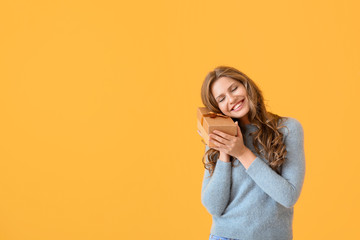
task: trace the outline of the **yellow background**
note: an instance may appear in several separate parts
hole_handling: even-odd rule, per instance
[[[0,240],[87,239],[208,239],[212,218],[201,203],[200,196],[203,173],[202,157],[205,148],[196,131],[196,107],[201,106],[200,87],[207,72],[219,65],[234,66],[251,77],[263,91],[269,111],[298,119],[303,125],[305,138],[306,172],[304,187],[294,213],[294,239],[360,239],[358,217],[360,213],[359,162],[359,133],[360,22],[358,1],[313,1],[195,1],[191,0],[171,1],[25,1],[3,0],[0,5],[0,104],[1,108],[0,129]]]

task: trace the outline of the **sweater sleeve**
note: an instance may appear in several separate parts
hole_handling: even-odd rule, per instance
[[[231,183],[231,162],[224,162],[220,160],[217,160],[215,168],[212,176],[211,177],[209,172],[206,168],[204,171],[201,194],[201,201],[202,203],[210,214],[216,216],[220,216],[225,210],[229,202],[230,197]],[[205,152],[210,148],[206,145]]]
[[[281,176],[271,169],[263,160],[258,157],[255,159],[246,171],[248,174],[262,190],[278,203],[288,208],[290,208],[294,206],[298,199],[303,185],[305,174],[305,165],[304,142],[304,134],[303,129],[299,121],[291,117],[289,122],[286,125],[288,129],[288,134],[285,138],[285,142],[287,154],[284,164],[282,166],[282,171]]]

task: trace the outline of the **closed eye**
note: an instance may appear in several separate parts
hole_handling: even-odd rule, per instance
[[[232,91],[232,92],[236,90],[238,87],[236,87],[230,91]],[[221,102],[225,99],[223,97],[219,102]]]

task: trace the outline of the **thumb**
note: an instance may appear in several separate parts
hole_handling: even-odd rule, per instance
[[[238,138],[241,134],[241,131],[239,126],[238,121],[235,122],[237,126],[237,136]]]

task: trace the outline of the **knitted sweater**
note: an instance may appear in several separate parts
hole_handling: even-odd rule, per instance
[[[283,165],[281,176],[272,170],[267,161],[256,153],[252,143],[252,137],[248,134],[257,130],[255,125],[249,124],[241,128],[244,139],[244,144],[257,156],[247,170],[236,157],[234,163],[235,167],[231,167],[231,162],[225,162],[217,160],[215,169],[212,177],[209,177],[209,171],[205,169],[202,185],[201,196],[201,202],[212,216],[212,222],[211,233],[218,236],[243,240],[289,240],[293,239],[292,225],[293,219],[294,206],[298,199],[304,182],[305,172],[304,135],[302,126],[299,121],[288,116],[283,125],[287,127],[279,130],[283,133],[287,152],[287,156]],[[206,145],[205,152],[210,148]],[[263,148],[259,146],[260,150]]]

